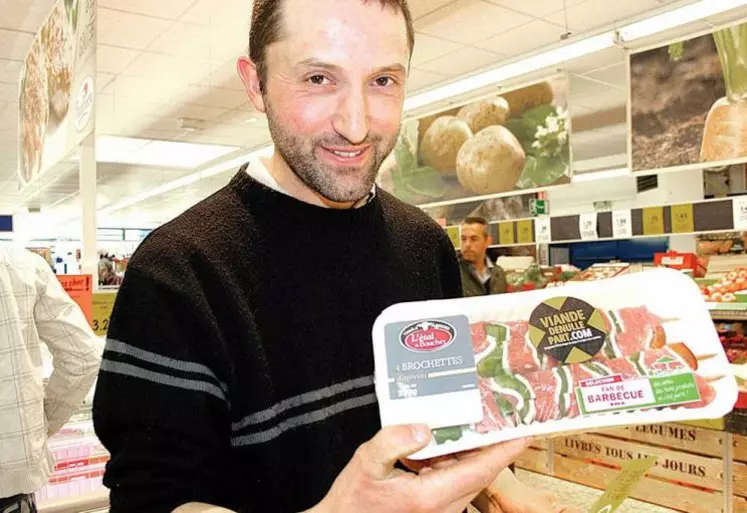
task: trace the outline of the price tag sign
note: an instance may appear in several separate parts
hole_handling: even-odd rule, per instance
[[[734,230],[741,231],[747,231],[747,196],[739,196],[732,199],[733,211],[733,216]]]
[[[461,244],[460,234],[460,230],[459,226],[450,226],[445,229],[448,236],[455,248],[459,248]]]
[[[694,223],[693,204],[685,204],[683,205],[675,205],[671,207],[671,215],[672,233],[691,233],[695,231]]]
[[[539,218],[535,220],[535,230],[537,243],[542,244],[547,244],[551,243],[551,222],[550,218]]]
[[[99,336],[106,336],[109,328],[110,319],[112,312],[116,296],[116,293],[98,293],[93,294],[92,303],[92,319],[91,324],[94,332]]]
[[[499,245],[510,245],[515,244],[514,226],[514,222],[505,222],[499,224]]]
[[[632,216],[630,210],[617,210],[612,213],[612,220],[613,238],[628,238],[632,237]]]
[[[597,222],[597,216],[596,211],[592,213],[584,213],[579,216],[579,229],[582,240],[593,240],[598,239]]]
[[[518,243],[523,244],[531,244],[534,242],[532,220],[523,220],[517,222],[518,239]]]
[[[664,228],[664,218],[663,207],[649,207],[643,209],[643,235],[660,235],[665,233]]]

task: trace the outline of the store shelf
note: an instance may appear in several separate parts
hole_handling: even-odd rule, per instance
[[[724,321],[742,321],[747,322],[747,303],[708,303],[708,308],[711,314],[712,319]]]
[[[625,223],[626,229],[622,230],[620,226],[613,226],[613,211],[588,212],[596,220],[595,237],[584,237],[581,232],[581,219],[587,214],[579,214],[515,220],[490,223],[491,234],[494,241],[498,241],[498,247],[543,243],[569,243],[596,240],[632,239],[681,235],[738,231],[734,223],[734,210],[740,206],[733,197],[674,205],[657,205],[628,209],[630,215]],[[538,223],[549,224],[549,230],[543,237],[538,235]],[[447,232],[456,230],[458,237],[459,226],[446,226]],[[619,237],[617,233],[630,233]]]

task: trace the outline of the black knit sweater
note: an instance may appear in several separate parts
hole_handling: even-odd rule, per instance
[[[246,512],[298,512],[313,506],[322,498],[359,445],[373,436],[380,426],[373,384],[372,323],[384,308],[399,302],[460,296],[460,275],[455,253],[445,233],[423,213],[380,190],[368,204],[355,210],[330,210],[306,204],[259,184],[241,170],[228,186],[152,234],[133,256],[116,302],[95,397],[94,420],[97,435],[111,453],[104,482],[111,490],[111,512],[164,512],[189,501],[204,502]]]

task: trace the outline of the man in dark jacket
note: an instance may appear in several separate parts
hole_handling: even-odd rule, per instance
[[[484,218],[476,217],[467,217],[461,225],[461,253],[460,262],[462,285],[464,296],[476,296],[505,293],[507,284],[504,270],[492,262],[487,255],[487,249],[492,243],[492,237],[490,236],[488,223]]]

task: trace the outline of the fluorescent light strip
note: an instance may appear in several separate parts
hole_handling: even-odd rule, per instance
[[[557,65],[561,63],[612,47],[615,43],[616,35],[614,31],[604,33],[587,38],[529,57],[478,74],[413,96],[406,99],[404,108],[406,112],[418,109],[427,105],[464,94],[494,84]]]
[[[99,215],[109,215],[115,212],[129,207],[154,197],[176,189],[190,185],[204,179],[238,167],[239,166],[256,157],[271,155],[273,146],[269,145],[198,172],[193,173],[172,181],[163,184],[157,187],[130,197],[122,201],[98,210]]]
[[[580,174],[574,174],[572,177],[572,183],[581,183],[613,178],[631,176],[631,171],[626,167],[619,168],[603,170],[592,172],[588,172]]]
[[[747,5],[747,0],[702,0],[695,3],[672,10],[623,27],[619,31],[620,39],[625,42],[629,42],[646,37],[705,18]]]

